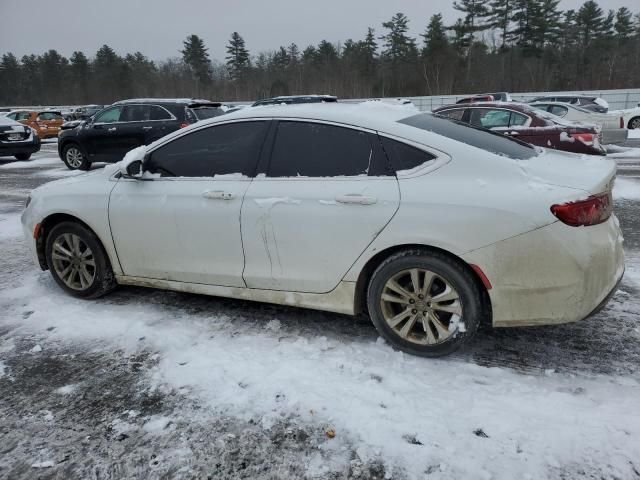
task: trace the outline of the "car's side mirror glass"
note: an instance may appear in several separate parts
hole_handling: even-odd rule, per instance
[[[141,177],[142,173],[142,162],[141,160],[137,160],[132,162],[127,165],[126,170],[127,176],[135,178],[140,177]]]

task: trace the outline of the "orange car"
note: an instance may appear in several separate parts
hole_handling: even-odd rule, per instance
[[[56,111],[39,111],[17,110],[5,115],[8,117],[32,128],[36,131],[39,138],[43,139],[53,137],[57,137],[64,120],[60,112]]]

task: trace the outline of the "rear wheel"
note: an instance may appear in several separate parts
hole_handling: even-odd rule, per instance
[[[86,153],[76,144],[72,143],[64,147],[62,154],[62,160],[70,170],[89,170],[91,163],[88,159]]]
[[[629,129],[640,129],[640,117],[634,117],[629,121],[628,126]]]
[[[31,156],[31,153],[18,153],[20,154],[15,154],[14,156],[17,160],[24,161],[29,160]]]
[[[381,336],[398,349],[418,356],[433,357],[446,355],[456,350],[476,332],[482,316],[482,293],[472,274],[457,261],[442,253],[417,250],[406,250],[393,255],[384,261],[373,274],[368,287],[368,309],[372,320]]]
[[[64,222],[55,226],[47,236],[46,247],[45,251],[47,264],[54,279],[66,292],[74,296],[85,298],[96,298],[110,292],[115,286],[115,279],[107,256],[99,240],[95,234],[80,224],[69,222]]]

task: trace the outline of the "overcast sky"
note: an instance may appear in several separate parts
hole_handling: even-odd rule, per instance
[[[305,0],[24,0],[0,0],[0,53],[12,52],[19,57],[28,53],[40,54],[49,49],[56,49],[67,57],[75,50],[80,50],[92,56],[101,45],[108,44],[120,54],[139,51],[155,60],[178,56],[185,36],[194,33],[203,38],[213,59],[224,60],[226,44],[232,32],[237,31],[242,35],[251,53],[270,50],[294,42],[302,49],[323,39],[333,42],[344,42],[347,38],[362,39],[368,26],[374,27],[377,35],[382,33],[381,23],[400,10],[410,18],[411,34],[415,36],[423,32],[430,16],[439,12],[451,23],[459,16],[449,1],[416,0],[327,0],[312,2]],[[625,6],[635,12],[639,11],[638,2],[627,0],[598,0],[603,10]],[[562,9],[579,8],[583,0],[562,0]]]

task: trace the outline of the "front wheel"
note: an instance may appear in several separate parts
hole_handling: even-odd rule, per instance
[[[482,293],[472,273],[457,261],[442,253],[419,250],[407,250],[392,255],[375,270],[369,283],[367,301],[370,316],[380,335],[396,348],[411,354],[428,357],[436,357],[446,355],[458,349],[474,335],[483,316]]]
[[[47,236],[45,252],[48,267],[55,281],[68,293],[74,296],[84,298],[96,298],[110,292],[115,286],[115,279],[107,256],[99,240],[95,234],[80,224],[69,222],[64,222],[55,226]]]
[[[20,153],[14,155],[17,160],[24,161],[29,160],[31,156],[31,153]]]
[[[88,159],[86,154],[78,145],[74,144],[70,144],[65,146],[62,153],[62,159],[66,166],[71,170],[89,170],[91,165]]]

